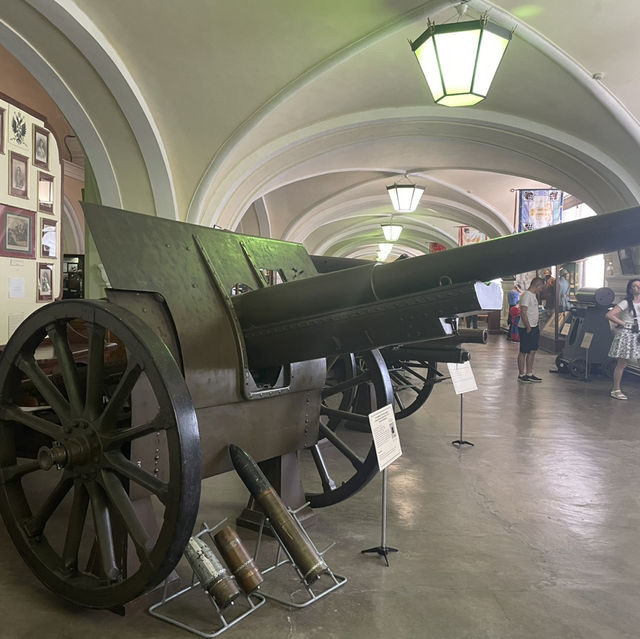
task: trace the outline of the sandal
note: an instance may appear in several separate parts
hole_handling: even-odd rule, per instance
[[[612,390],[610,394],[611,397],[620,400],[628,400],[627,396],[622,393],[621,390]]]

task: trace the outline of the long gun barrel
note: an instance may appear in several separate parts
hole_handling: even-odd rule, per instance
[[[228,339],[229,327],[250,368],[262,368],[395,344],[418,342],[451,334],[443,319],[459,313],[502,307],[501,287],[480,284],[499,277],[640,244],[640,207],[492,240],[447,251],[384,264],[373,263],[319,275],[307,253],[301,245],[253,237],[85,204],[85,214],[113,288],[162,293],[172,314],[184,354],[202,366],[202,339],[215,334],[217,340]],[[283,284],[267,286],[262,273],[278,274]],[[231,291],[250,290],[235,297]]]
[[[321,343],[321,326],[314,318],[328,318],[349,309],[360,309],[362,326],[368,319],[363,312],[369,309],[373,312],[387,301],[390,307],[396,302],[428,292],[443,294],[466,282],[487,281],[503,276],[529,271],[542,266],[570,261],[640,243],[640,206],[620,212],[602,215],[440,252],[385,264],[374,263],[323,274],[311,281],[295,281],[274,288],[254,291],[233,300],[244,334],[251,361],[258,365],[265,365],[278,354],[282,358],[287,341],[303,342],[305,354],[314,357],[312,345]],[[426,302],[440,318],[453,309],[440,297]],[[432,314],[426,312],[424,333],[436,334]],[[409,340],[398,337],[394,343],[404,343],[426,339],[426,334],[418,336],[415,325]],[[386,326],[387,344],[393,343],[392,332],[399,319],[397,313],[392,324]],[[418,307],[407,311],[415,324],[423,310]],[[470,296],[471,292],[462,286],[454,297]],[[307,322],[306,342],[301,330],[301,319]],[[466,310],[497,307],[469,305]],[[292,302],[300,312],[291,314]],[[369,347],[386,345],[372,343]]]

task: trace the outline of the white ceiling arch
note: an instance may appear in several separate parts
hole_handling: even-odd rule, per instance
[[[380,183],[409,169],[429,183],[428,202],[421,211],[447,235],[453,222],[475,224],[490,235],[510,230],[513,209],[505,192],[523,183],[562,188],[600,212],[628,207],[640,201],[640,178],[636,169],[640,148],[640,100],[633,69],[620,70],[619,61],[640,57],[632,26],[640,17],[640,6],[604,0],[588,11],[581,0],[541,0],[526,18],[520,0],[469,0],[469,12],[490,11],[491,19],[516,31],[487,100],[470,110],[434,106],[406,41],[423,32],[427,17],[440,21],[456,17],[455,0],[325,0],[321,3],[301,3],[295,0],[249,0],[245,3],[194,3],[187,11],[171,0],[134,3],[123,0],[15,0],[0,7],[0,28],[7,44],[60,104],[86,149],[106,203],[203,224],[235,228],[248,210],[257,220],[250,228],[281,238],[283,232],[332,249],[320,232],[343,234],[340,221],[333,216],[341,209],[357,219],[380,215]],[[583,35],[598,29],[601,46],[593,47]],[[310,233],[305,227],[309,213],[318,229]]]
[[[374,167],[392,145],[398,150],[397,162],[405,162],[411,166],[427,165],[432,169],[472,169],[480,167],[484,170],[517,175],[561,188],[587,202],[597,211],[622,209],[640,200],[640,184],[626,169],[599,149],[562,131],[555,131],[546,126],[501,114],[478,111],[460,114],[456,111],[446,117],[438,110],[418,107],[371,113],[359,113],[320,123],[271,142],[235,166],[228,177],[209,194],[207,209],[200,218],[191,222],[209,225],[215,222],[226,228],[235,228],[246,210],[256,198],[291,183],[326,172],[327,167],[344,171],[363,166],[368,158]]]
[[[311,254],[324,255],[331,255],[343,257],[354,257],[364,247],[378,246],[377,244],[385,241],[378,224],[366,223],[351,225],[339,231],[334,231],[322,241],[313,239],[304,243]],[[411,249],[412,254],[422,254],[428,252],[428,242],[436,242],[442,244],[448,248],[457,247],[457,236],[455,227],[451,227],[448,232],[444,230],[437,225],[423,221],[403,222],[403,231],[399,240],[394,244],[394,248],[401,253]]]

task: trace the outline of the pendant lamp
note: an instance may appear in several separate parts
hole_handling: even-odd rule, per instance
[[[512,34],[509,30],[490,22],[484,16],[478,20],[436,25],[430,21],[424,33],[415,42],[409,42],[425,77],[434,100],[438,104],[446,106],[468,106],[476,104],[486,97],[498,67],[502,59]]]

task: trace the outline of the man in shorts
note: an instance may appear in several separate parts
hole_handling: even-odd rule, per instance
[[[544,289],[545,283],[543,279],[535,276],[527,290],[520,295],[520,323],[518,328],[520,341],[519,351],[517,361],[519,373],[517,381],[525,383],[540,383],[541,379],[533,374],[533,366],[536,353],[538,349],[540,336],[539,327],[539,305],[537,295]]]

